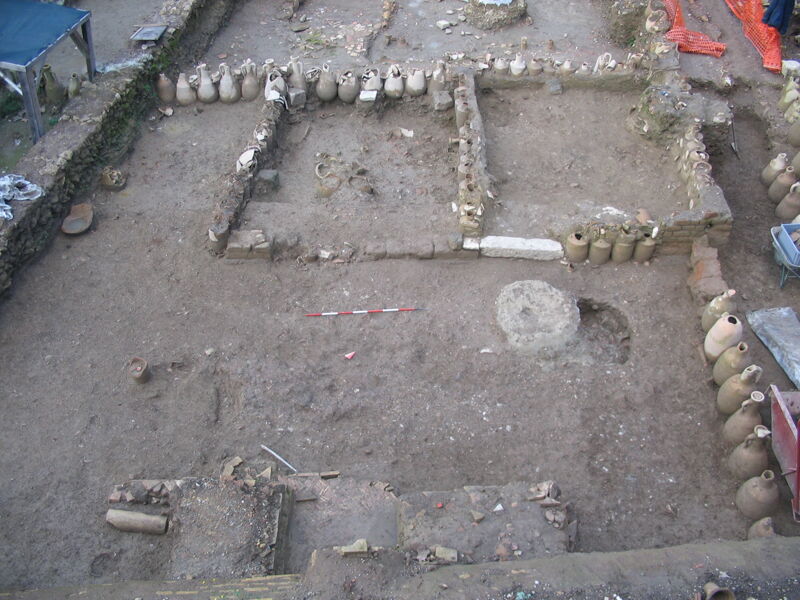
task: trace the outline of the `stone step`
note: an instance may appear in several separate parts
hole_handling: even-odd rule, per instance
[[[235,598],[239,600],[289,600],[295,596],[302,576],[294,574],[245,578],[226,581],[218,579],[203,579],[172,581],[127,581],[109,584],[101,584],[12,592],[0,592],[0,600],[52,600],[70,598],[79,598],[83,600],[132,600],[137,597],[143,600],[221,600],[225,598]]]
[[[293,492],[294,500],[288,535],[289,555],[288,570],[294,572],[304,571],[314,549],[335,546],[346,546],[361,538],[366,539],[371,546],[393,547],[397,543],[396,520],[396,498],[390,485],[384,482],[361,480],[343,476],[327,477],[324,473],[301,476],[279,476],[278,481]]]

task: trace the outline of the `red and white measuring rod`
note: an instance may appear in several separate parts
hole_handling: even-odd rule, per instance
[[[330,316],[353,315],[383,313],[406,312],[428,310],[424,308],[387,308],[385,309],[355,310],[353,311],[326,312],[316,313],[311,313],[304,315],[307,317],[323,317]]]

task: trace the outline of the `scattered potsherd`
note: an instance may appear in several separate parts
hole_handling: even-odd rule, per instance
[[[100,183],[103,188],[114,191],[121,191],[126,185],[127,181],[127,177],[121,170],[107,166],[101,171]],[[168,107],[167,109],[158,109],[166,116],[171,116],[172,109]]]
[[[70,211],[62,223],[61,228],[62,232],[69,235],[77,235],[83,233],[89,229],[93,220],[93,206],[89,203],[80,203],[72,206]]]

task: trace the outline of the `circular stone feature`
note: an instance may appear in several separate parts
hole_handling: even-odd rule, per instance
[[[498,324],[505,333],[510,344],[517,349],[539,355],[553,355],[563,350],[576,341],[580,319],[580,312],[575,298],[571,295],[555,288],[546,282],[538,280],[528,280],[511,283],[502,289],[496,301]]]

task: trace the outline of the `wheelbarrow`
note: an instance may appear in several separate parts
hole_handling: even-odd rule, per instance
[[[792,232],[800,230],[800,224],[793,224],[784,224],[771,228],[772,241],[775,261],[781,268],[779,282],[779,287],[783,288],[786,282],[790,278],[800,278],[800,251],[795,244],[791,237]]]
[[[771,404],[772,436],[772,449],[781,468],[781,476],[785,478],[792,494],[791,506],[795,521],[800,522],[800,472],[797,467],[800,462],[800,445],[798,441],[798,416],[800,416],[800,392],[782,392],[774,385],[770,385],[769,393]]]

